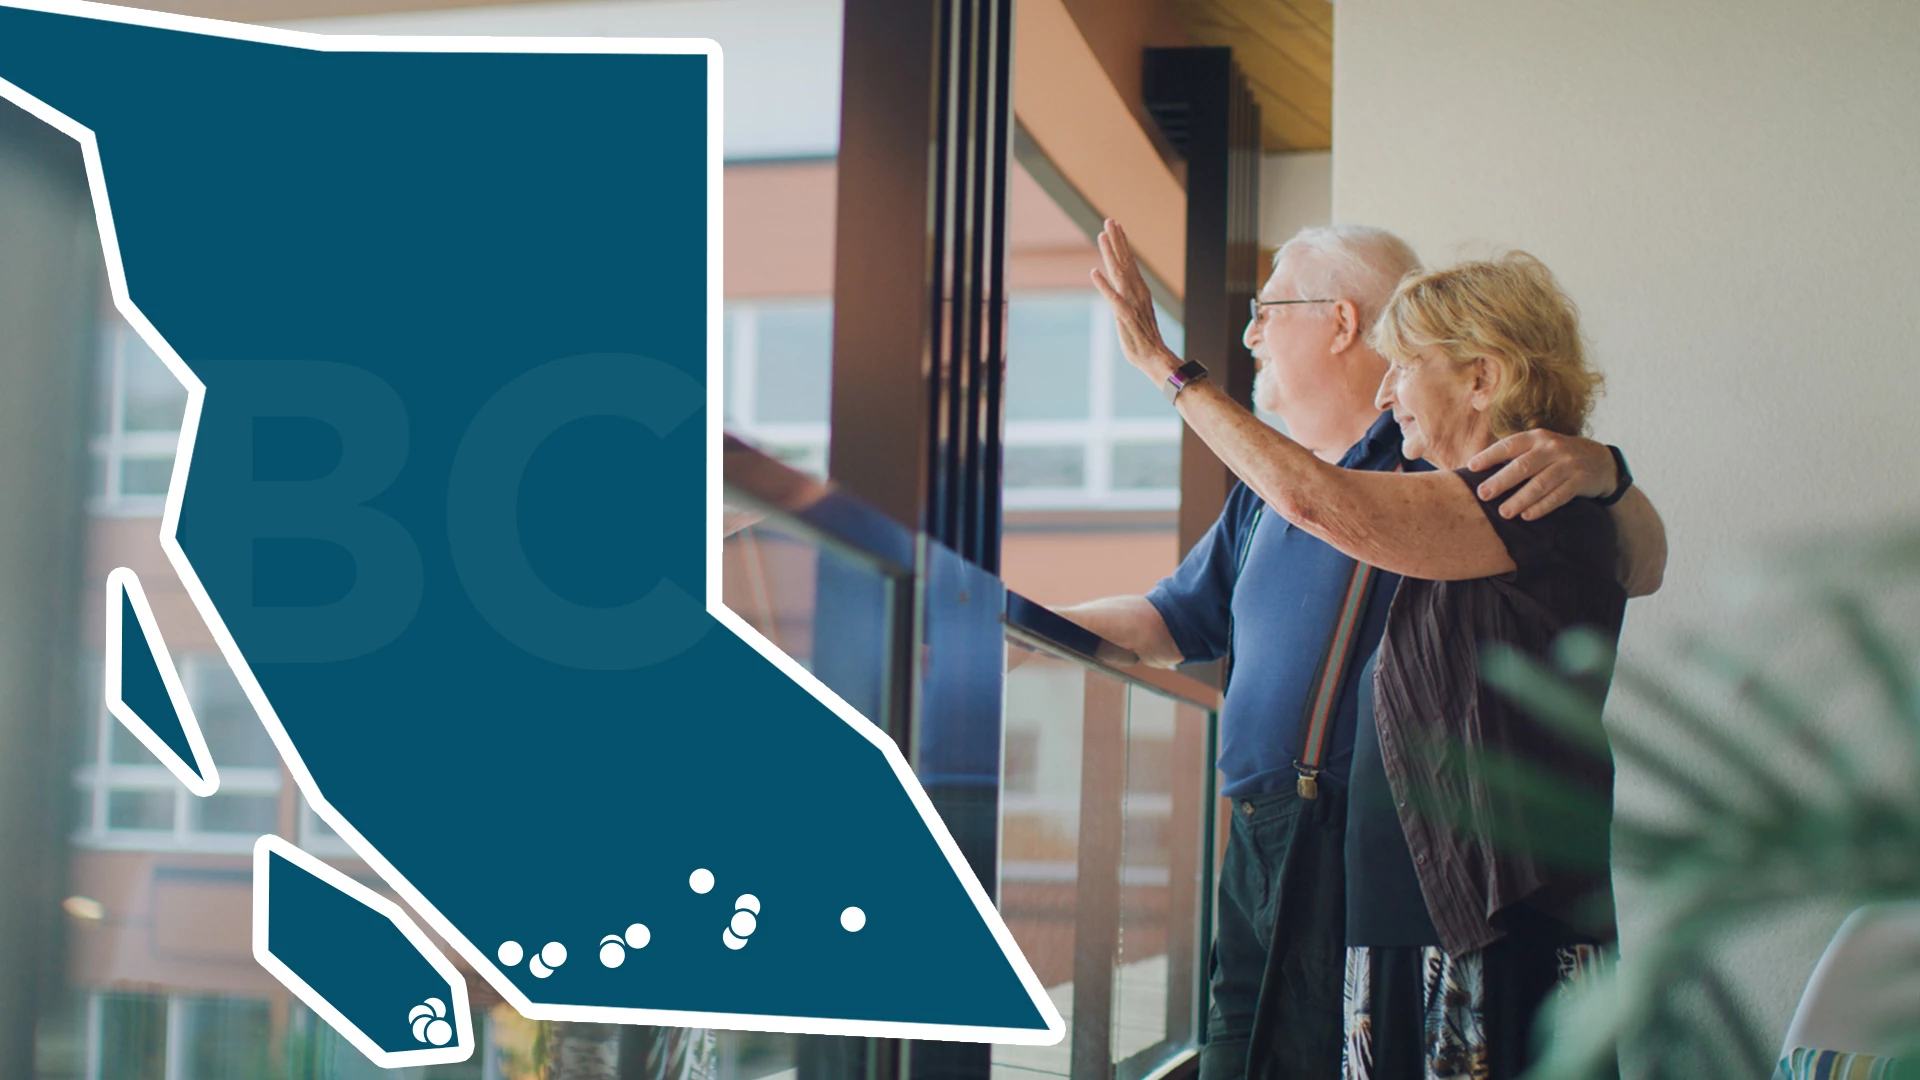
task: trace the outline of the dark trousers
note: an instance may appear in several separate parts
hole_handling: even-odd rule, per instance
[[[1207,1041],[1201,1055],[1200,1080],[1320,1080],[1340,1075],[1345,944],[1344,857],[1345,789],[1323,782],[1318,800],[1302,800],[1290,789],[1233,800],[1230,836],[1220,875],[1215,940],[1212,953]]]

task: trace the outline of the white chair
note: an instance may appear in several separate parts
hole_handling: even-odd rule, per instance
[[[1901,1042],[1920,1034],[1920,901],[1868,905],[1853,912],[1840,927],[1810,977],[1785,1039],[1782,1058],[1799,1047],[1887,1057],[1900,1049]]]

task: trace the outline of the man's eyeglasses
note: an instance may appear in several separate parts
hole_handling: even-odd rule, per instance
[[[1255,298],[1250,300],[1250,316],[1253,321],[1258,321],[1261,315],[1261,309],[1266,306],[1301,304],[1334,303],[1336,299],[1297,299],[1265,301]]]

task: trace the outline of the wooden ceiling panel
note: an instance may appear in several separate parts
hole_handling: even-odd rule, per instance
[[[1268,152],[1328,149],[1331,142],[1331,101],[1333,8],[1325,0],[1173,0],[1173,6],[1190,38],[1197,44],[1231,47],[1262,110],[1264,147]]]

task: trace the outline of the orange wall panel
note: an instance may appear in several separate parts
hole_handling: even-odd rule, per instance
[[[1031,600],[1052,608],[1107,596],[1141,594],[1174,569],[1178,561],[1177,535],[1172,528],[1133,531],[1006,532],[1002,544],[1002,571],[1007,587]]]
[[[836,166],[832,161],[728,165],[724,171],[724,293],[730,297],[827,296],[832,290],[835,223]]]

